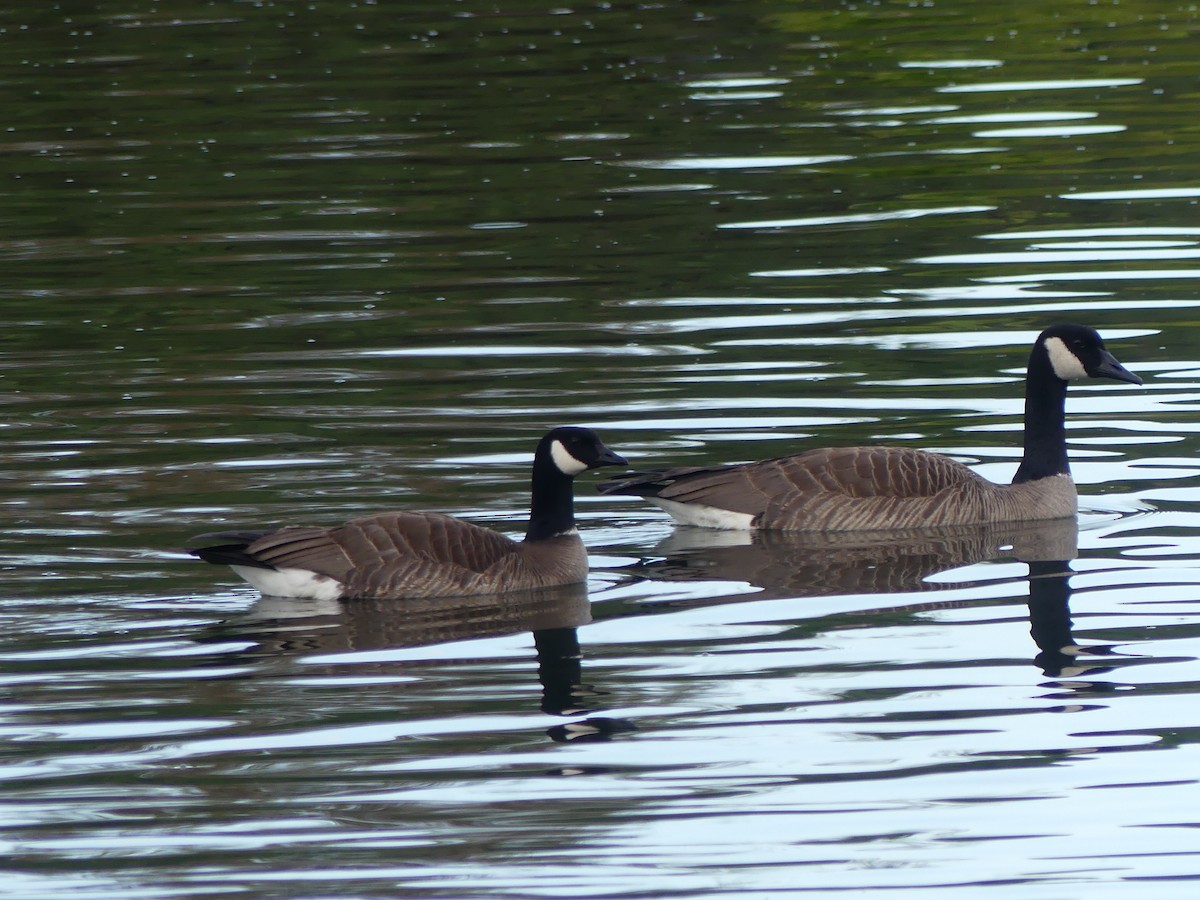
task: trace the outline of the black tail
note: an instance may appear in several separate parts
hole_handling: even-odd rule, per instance
[[[274,566],[258,560],[245,551],[251,543],[271,532],[219,532],[199,535],[189,540],[186,552],[207,562],[219,565],[235,565],[269,569],[274,571]]]
[[[672,483],[672,479],[664,479],[664,471],[638,472],[627,473],[599,483],[596,488],[600,493],[607,494],[633,495],[646,497],[657,495],[660,489]]]

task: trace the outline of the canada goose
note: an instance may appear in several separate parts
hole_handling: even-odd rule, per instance
[[[191,540],[188,552],[208,562],[227,565],[265,595],[318,600],[452,596],[499,593],[579,583],[586,579],[588,568],[585,548],[576,531],[573,509],[573,477],[586,470],[607,465],[628,465],[624,459],[607,448],[593,431],[578,427],[560,427],[549,432],[536,447],[532,472],[531,515],[524,541],[517,542],[492,530],[445,515],[428,512],[392,512],[357,518],[333,528],[292,526],[273,532],[232,532],[205,534]]]
[[[677,522],[714,528],[813,531],[889,530],[978,523],[1063,518],[1077,513],[1077,496],[1066,453],[1064,411],[1067,381],[1088,377],[1105,378],[1141,385],[1143,380],[1123,367],[1105,347],[1101,337],[1092,327],[1056,324],[1039,334],[1029,358],[1026,383],[1024,455],[1011,485],[995,485],[964,465],[938,453],[884,446],[817,449],[796,455],[739,465],[681,468],[619,477],[599,485],[602,493],[639,495],[664,508]]]

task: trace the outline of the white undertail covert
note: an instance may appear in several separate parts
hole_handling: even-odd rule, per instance
[[[344,585],[335,579],[307,570],[291,568],[268,569],[259,567],[234,565],[230,567],[242,578],[266,596],[283,597],[324,601],[340,599],[344,590]]]
[[[647,497],[646,499],[664,509],[678,522],[701,527],[730,530],[748,530],[754,528],[752,515],[695,503],[684,503],[658,497]]]

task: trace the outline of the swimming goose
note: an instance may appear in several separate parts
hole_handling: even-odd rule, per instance
[[[1143,381],[1116,361],[1095,329],[1078,325],[1056,325],[1041,332],[1030,353],[1026,383],[1024,455],[1011,485],[998,485],[986,480],[961,463],[932,452],[885,446],[817,449],[796,455],[745,464],[673,469],[622,476],[599,485],[602,493],[639,495],[660,506],[680,523],[716,528],[809,531],[893,530],[979,523],[1065,518],[1077,513],[1077,496],[1066,453],[1064,407],[1068,381],[1084,378],[1107,378],[1138,385]]]
[[[586,551],[576,529],[573,508],[573,478],[585,470],[608,465],[628,465],[624,459],[606,447],[593,430],[577,427],[560,427],[549,432],[536,447],[532,474],[531,515],[524,541],[515,541],[492,530],[445,515],[428,512],[392,512],[357,518],[337,527],[288,527],[272,532],[228,532],[201,535],[191,541],[190,553],[208,562],[227,565],[264,595],[319,600],[453,596],[499,593],[579,583],[586,579],[588,568]]]

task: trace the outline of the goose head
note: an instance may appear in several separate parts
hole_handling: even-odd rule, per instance
[[[608,448],[592,430],[583,427],[565,426],[553,429],[539,443],[534,459],[546,459],[563,475],[573,477],[587,470],[603,466],[628,466],[625,459]]]
[[[1038,337],[1035,347],[1044,353],[1055,376],[1063,381],[1087,378],[1107,378],[1137,385],[1143,384],[1143,379],[1125,368],[1107,349],[1099,333],[1092,327],[1070,324],[1049,327]]]

